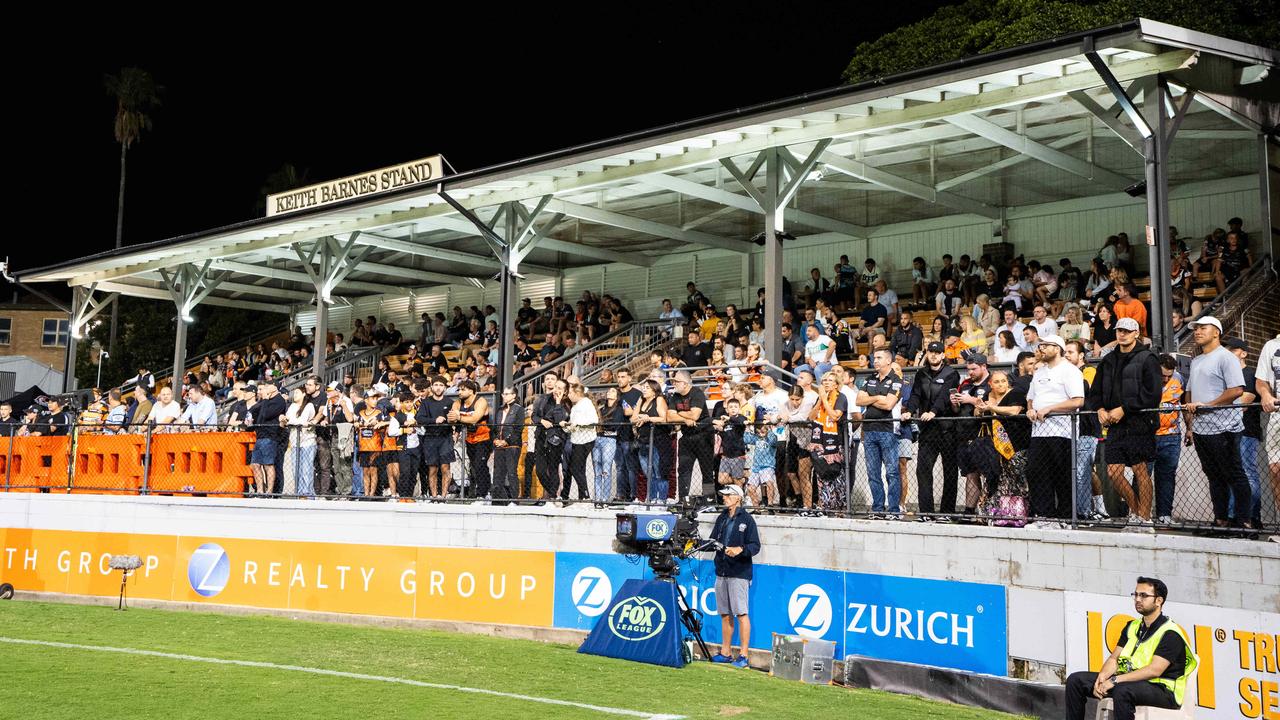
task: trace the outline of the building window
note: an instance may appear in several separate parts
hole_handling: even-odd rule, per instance
[[[43,321],[42,346],[47,347],[64,347],[68,344],[69,334],[69,320],[53,318],[45,318]]]
[[[0,318],[0,346],[6,346],[10,345],[11,339],[11,332],[12,318]]]

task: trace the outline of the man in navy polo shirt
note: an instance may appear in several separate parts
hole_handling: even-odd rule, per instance
[[[733,664],[746,669],[750,634],[748,595],[753,573],[752,557],[761,551],[757,527],[752,516],[742,507],[743,491],[736,485],[729,485],[720,490],[726,507],[716,519],[709,537],[721,543],[722,547],[716,551],[714,561],[716,577],[715,586],[718,611],[722,620],[722,639],[719,653],[712,658],[713,662]],[[732,655],[732,640],[735,617],[738,622],[740,656],[735,659]]]
[[[866,455],[866,463],[872,499],[872,515],[885,514],[886,519],[898,518],[901,485],[898,458],[898,437],[895,431],[896,424],[893,418],[893,411],[900,401],[903,383],[901,376],[893,370],[891,353],[887,348],[874,352],[874,366],[878,373],[867,380],[857,396],[857,405],[865,408],[863,415],[863,444]],[[884,470],[882,483],[882,465]]]

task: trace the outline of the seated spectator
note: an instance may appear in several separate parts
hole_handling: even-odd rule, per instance
[[[1233,282],[1248,270],[1252,265],[1252,256],[1248,248],[1241,244],[1240,232],[1228,232],[1226,236],[1226,244],[1221,248],[1219,256],[1214,267],[1214,278],[1219,294],[1224,293],[1227,285]]]
[[[176,422],[180,425],[190,426],[189,429],[212,428],[217,425],[217,411],[213,399],[207,395],[200,386],[193,386],[188,389],[189,404]]]
[[[1018,356],[1022,351],[1013,334],[1010,330],[1001,327],[996,337],[996,341],[994,347],[994,353],[996,362],[1001,364],[1006,363],[1012,363],[1016,362]]]
[[[1113,306],[1113,310],[1117,320],[1124,318],[1131,318],[1136,321],[1143,337],[1147,337],[1147,311],[1145,305],[1135,297],[1136,293],[1136,287],[1129,283],[1124,283],[1116,287],[1117,299]]]
[[[1021,268],[1015,265],[1010,270],[1010,275],[1004,286],[1002,305],[1005,309],[1011,308],[1020,314],[1024,304],[1030,302],[1033,296],[1033,287],[1031,282],[1023,278]]]
[[[897,326],[894,331],[890,345],[890,349],[897,362],[902,366],[917,365],[921,351],[924,346],[924,337],[923,332],[919,325],[914,322],[914,314],[910,309],[905,309],[900,312]]]
[[[944,355],[948,364],[955,364],[963,361],[962,354],[970,348],[962,339],[962,334],[960,330],[952,329],[946,333],[946,338],[944,350]]]
[[[812,324],[807,327],[807,340],[804,352],[804,364],[796,368],[796,373],[807,371],[811,373],[816,377],[823,377],[835,362],[836,354],[836,346],[831,337],[821,334],[817,325]],[[879,307],[874,301],[868,300],[871,305]]]
[[[1058,329],[1058,333],[1065,341],[1078,340],[1087,341],[1091,335],[1089,325],[1084,322],[1082,309],[1079,304],[1073,302],[1065,305],[1065,323]]]
[[[877,329],[885,330],[888,325],[888,313],[884,306],[879,302],[879,294],[874,287],[874,282],[872,287],[866,291],[866,305],[860,314],[862,325],[858,330],[854,332],[854,336],[863,339],[868,338],[873,331]],[[821,378],[821,372],[816,376]]]
[[[921,303],[925,302],[936,293],[938,282],[938,276],[922,257],[913,258],[912,280],[912,298],[914,303]]]
[[[946,329],[946,322],[944,318],[940,316],[935,316],[931,322],[931,326],[929,332],[925,333],[923,340],[925,346],[934,342],[945,343]]]
[[[1048,311],[1047,304],[1043,302],[1037,302],[1033,310],[1033,318],[1030,325],[1035,327],[1040,338],[1059,335],[1057,322],[1048,316]]]
[[[1057,292],[1059,288],[1057,277],[1048,266],[1042,266],[1037,260],[1033,260],[1028,263],[1035,300],[1046,305],[1050,304],[1051,299]]]
[[[876,282],[875,288],[878,294],[880,304],[884,306],[888,314],[887,325],[892,325],[895,321],[900,311],[899,299],[897,293],[891,289],[889,289],[885,280],[882,279]]]
[[[989,334],[981,328],[971,314],[962,314],[960,318],[961,326],[961,333],[960,338],[966,347],[976,349],[985,354],[988,350],[990,339],[994,336],[994,332]]]
[[[1002,285],[999,282],[997,274],[994,268],[985,268],[982,272],[979,282],[975,286],[975,292],[981,295],[986,295],[989,299],[1002,297],[1003,293]]]
[[[179,420],[182,414],[182,408],[174,399],[172,388],[167,386],[157,392],[157,400],[152,406],[146,418],[145,422],[159,424],[171,424]]]
[[[943,282],[943,289],[936,294],[935,303],[937,314],[944,318],[948,327],[955,327],[957,323],[963,301],[963,297],[957,289],[955,281],[950,279]]]

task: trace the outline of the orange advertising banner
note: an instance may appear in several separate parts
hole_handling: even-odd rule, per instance
[[[553,618],[554,552],[412,547],[333,543],[17,529],[0,529],[0,578],[21,590],[107,596],[119,594],[122,571],[109,569],[111,555],[138,555],[143,565],[129,576],[129,597],[214,604],[486,623],[551,626]]]

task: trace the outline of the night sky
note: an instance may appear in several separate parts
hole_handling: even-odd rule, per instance
[[[259,10],[218,17],[167,18],[131,8],[129,21],[81,15],[78,28],[63,30],[45,53],[13,57],[9,118],[24,127],[9,140],[20,162],[11,166],[10,208],[27,234],[10,235],[1,251],[17,269],[34,268],[112,248],[120,154],[111,132],[115,105],[102,88],[102,76],[132,64],[150,70],[165,90],[151,130],[129,152],[124,244],[158,240],[257,217],[261,188],[268,175],[288,162],[306,170],[311,183],[441,152],[460,172],[631,131],[835,85],[857,43],[931,14],[944,0],[891,4],[877,16],[862,3],[547,3],[512,14],[486,3],[472,16],[434,9],[422,17],[382,11],[376,19],[336,15],[325,25],[286,16],[267,18]],[[315,17],[315,6],[299,6],[299,16]]]

